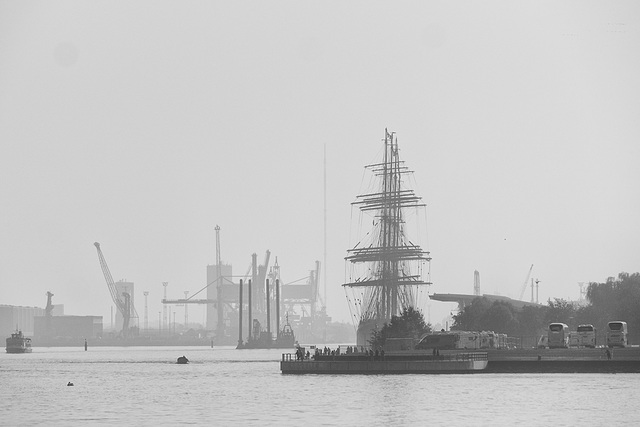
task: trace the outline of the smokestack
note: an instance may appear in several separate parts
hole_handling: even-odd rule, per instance
[[[253,252],[252,257],[252,268],[251,266],[252,272],[252,283],[258,284],[259,286],[258,273],[257,254]],[[261,312],[261,307],[260,307],[262,303],[258,301],[256,305],[257,307],[257,312]],[[252,298],[254,296],[257,296],[253,294],[258,294],[259,296],[259,289],[255,289],[257,290],[255,291],[252,290],[251,294]]]
[[[279,336],[280,330],[280,294],[279,279],[276,279],[276,326],[277,330],[276,332],[277,336]]]
[[[243,312],[242,314],[243,300],[243,281],[244,280],[240,279],[239,286],[239,331],[238,348],[239,348],[243,346],[242,328]]]
[[[270,323],[270,299],[269,294],[270,296],[269,289],[269,279],[266,279],[266,302],[267,322],[267,334],[268,332],[270,338],[272,338],[271,336]]]
[[[252,281],[253,280],[249,279],[248,286],[248,340],[249,342],[252,338],[251,330],[252,326]]]

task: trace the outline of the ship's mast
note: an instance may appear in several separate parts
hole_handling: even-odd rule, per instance
[[[347,261],[353,265],[367,264],[365,276],[352,277],[344,286],[360,290],[360,296],[355,298],[360,322],[371,320],[385,322],[405,308],[415,306],[417,297],[415,290],[416,286],[429,284],[420,275],[411,272],[411,264],[421,263],[430,260],[429,254],[413,243],[405,236],[405,209],[425,207],[420,198],[412,190],[403,188],[403,175],[411,173],[399,158],[397,140],[394,134],[385,130],[383,162],[366,166],[381,181],[377,190],[357,196],[357,201],[353,202],[363,213],[371,211],[374,215],[374,231],[369,233],[374,238],[369,242],[362,241],[348,251]]]
[[[397,282],[398,272],[396,260],[391,255],[390,248],[399,246],[399,220],[401,219],[400,204],[396,202],[398,198],[399,165],[397,157],[397,151],[394,146],[393,133],[389,134],[385,129],[385,154],[383,170],[384,200],[381,218],[382,229],[381,236],[383,259],[379,273],[383,280],[383,286],[381,314],[383,319],[387,319],[397,314],[397,297],[398,291]]]

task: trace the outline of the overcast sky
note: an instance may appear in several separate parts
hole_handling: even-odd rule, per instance
[[[137,310],[143,320],[143,290],[149,290],[149,319],[157,319],[164,280],[171,299],[205,287],[207,265],[215,262],[215,224],[221,226],[221,258],[243,276],[255,251],[261,261],[267,248],[278,259],[284,283],[306,276],[323,257],[323,153],[326,148],[327,272],[328,313],[339,321],[349,319],[343,288],[345,251],[350,247],[351,205],[361,188],[364,165],[377,160],[385,127],[397,134],[402,156],[415,172],[416,190],[427,204],[428,241],[421,243],[432,252],[432,293],[473,293],[473,270],[480,270],[482,292],[517,297],[531,265],[540,283],[540,297],[578,298],[578,282],[601,281],[622,271],[640,271],[640,3],[636,1],[441,1],[337,2],[280,1],[222,2],[0,1],[0,304],[45,307],[47,290],[69,315],[103,315],[107,327],[111,301],[92,242],[99,241],[114,278],[135,281]],[[439,322],[453,305],[432,302],[432,322]],[[194,308],[190,319],[202,321],[200,308]]]

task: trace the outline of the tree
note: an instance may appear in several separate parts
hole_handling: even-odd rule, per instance
[[[607,323],[613,320],[626,321],[628,324],[630,339],[634,344],[640,341],[640,300],[640,273],[635,273],[631,274],[624,272],[618,273],[618,278],[611,277],[604,283],[590,283],[587,289],[587,296],[594,319],[592,322],[597,328],[604,331]]]
[[[519,335],[522,336],[533,336],[537,337],[542,334],[546,333],[547,325],[545,322],[546,313],[548,309],[547,307],[533,306],[524,306],[518,316],[520,328]]]
[[[475,331],[483,329],[482,320],[491,306],[491,303],[489,299],[485,297],[478,297],[473,300],[471,304],[465,307],[457,314],[453,316],[454,322],[451,329],[456,330],[460,330]]]
[[[453,330],[465,330],[469,331],[492,330],[498,333],[506,333],[513,336],[532,337],[545,333],[550,323],[557,322],[566,323],[573,331],[581,324],[592,324],[600,331],[604,332],[608,322],[613,320],[626,321],[628,325],[630,341],[636,345],[640,340],[640,273],[631,274],[623,272],[616,278],[610,276],[605,283],[589,283],[586,296],[589,304],[582,307],[563,299],[549,300],[547,306],[526,306],[518,310],[508,303],[500,301],[492,302],[484,297],[478,297],[454,316]]]
[[[478,297],[473,300],[471,304],[467,306],[459,313],[454,316],[454,323],[451,330],[482,331],[480,330],[493,331],[498,333],[519,334],[519,328],[520,322],[518,318],[518,312],[510,303],[502,301],[491,301],[485,297]]]
[[[505,333],[511,335],[519,334],[519,322],[517,318],[517,312],[511,304],[501,301],[494,301],[493,303],[485,313],[482,319],[482,330],[493,331],[497,333]]]
[[[431,325],[426,323],[421,312],[411,307],[405,308],[400,316],[392,316],[390,323],[385,323],[381,330],[373,330],[370,344],[375,348],[383,348],[387,338],[408,338],[419,339],[424,335],[432,331]]]
[[[545,322],[547,325],[551,323],[559,322],[567,324],[571,330],[575,330],[577,326],[576,321],[576,316],[578,308],[574,303],[564,300],[565,299],[554,298],[554,300],[548,300],[548,306],[549,308],[545,317]]]

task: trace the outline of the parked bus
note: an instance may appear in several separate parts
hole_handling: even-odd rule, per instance
[[[626,347],[628,344],[627,327],[627,323],[623,321],[612,321],[607,324],[607,330],[606,337],[607,345],[610,349],[615,346],[620,347]]]
[[[442,332],[425,335],[415,347],[417,349],[466,349],[470,350],[475,349],[481,349],[497,348],[498,344],[498,335],[491,331],[450,331],[448,332]]]
[[[421,340],[415,347],[415,349],[456,349],[459,341],[459,335],[455,333],[445,332],[440,332],[442,333],[437,333],[425,335]]]
[[[596,348],[596,329],[590,324],[584,324],[577,327],[577,331],[571,334],[570,343],[571,346],[580,347],[587,347]]]
[[[548,331],[548,348],[567,348],[569,344],[569,329],[567,324],[561,323],[550,323]]]

